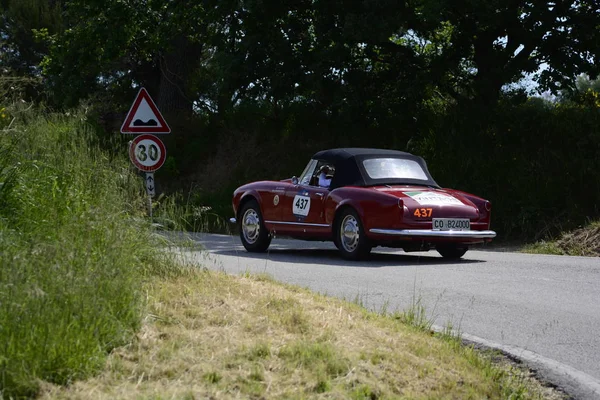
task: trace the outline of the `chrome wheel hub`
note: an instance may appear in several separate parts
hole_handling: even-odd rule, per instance
[[[254,209],[248,209],[244,214],[242,220],[242,232],[246,241],[250,244],[254,244],[258,239],[260,232],[260,221],[259,217],[257,213]]]
[[[347,215],[343,220],[341,224],[340,235],[340,242],[344,250],[348,252],[353,252],[357,248],[359,241],[360,235],[358,222],[355,217],[351,215]]]

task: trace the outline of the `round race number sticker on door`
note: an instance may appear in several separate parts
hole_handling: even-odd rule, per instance
[[[136,137],[131,143],[129,150],[130,159],[135,166],[142,171],[148,172],[152,172],[157,170],[164,164],[166,156],[166,149],[162,141],[156,136],[148,134],[144,134]]]

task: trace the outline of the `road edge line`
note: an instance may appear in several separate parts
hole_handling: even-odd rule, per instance
[[[600,399],[600,381],[586,373],[570,366],[549,358],[543,356],[537,353],[516,346],[501,344],[466,333],[459,332],[454,330],[450,333],[457,336],[464,342],[477,344],[486,348],[496,349],[521,361],[530,366],[533,366],[542,371],[541,375],[551,383],[568,394],[574,396],[578,399]],[[439,333],[448,333],[448,329],[437,326],[432,326],[433,330]]]

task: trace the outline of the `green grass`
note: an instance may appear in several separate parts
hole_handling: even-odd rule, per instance
[[[543,240],[538,242],[530,244],[525,245],[521,250],[522,252],[534,254],[542,254],[559,255],[563,255],[565,254],[560,248],[555,241],[547,241]]]
[[[156,239],[145,216],[140,178],[134,174],[125,157],[126,149],[115,158],[100,150],[83,114],[67,116],[44,114],[34,110],[20,110],[9,106],[12,122],[0,131],[0,397],[32,396],[38,392],[40,380],[60,384],[65,384],[86,377],[102,368],[109,350],[128,342],[140,324],[143,304],[142,282],[145,276],[160,272],[162,255],[155,249]]]
[[[102,374],[66,387],[47,385],[39,399],[138,399],[143,398],[294,399],[558,399],[562,396],[533,380],[527,371],[499,361],[498,352],[482,353],[472,347],[463,346],[459,336],[450,332],[435,335],[421,323],[409,325],[393,315],[381,315],[354,304],[313,293],[307,290],[251,275],[237,276],[197,269],[188,269],[186,275],[170,279],[153,279],[148,286],[148,317],[133,343],[113,351]],[[300,314],[308,329],[296,329],[294,314]]]

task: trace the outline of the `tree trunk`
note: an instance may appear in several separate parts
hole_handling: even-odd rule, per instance
[[[195,43],[191,43],[186,36],[182,35],[174,39],[172,47],[167,53],[161,55],[159,60],[161,76],[158,91],[157,105],[162,112],[168,114],[183,114],[187,116],[191,115],[193,110],[194,94],[190,92],[190,80],[201,53],[201,45]]]
[[[511,75],[511,71],[506,71],[507,65],[507,60],[505,60],[495,47],[494,42],[497,36],[496,32],[480,31],[474,43],[474,51],[473,60],[477,69],[477,73],[473,82],[473,95],[472,99],[474,103],[487,107],[492,107],[496,105],[500,97],[501,89],[506,77]]]
[[[502,78],[497,71],[492,70],[484,73],[479,72],[476,76],[474,82],[474,92],[473,101],[475,104],[479,104],[486,107],[493,107],[498,103],[503,83]]]

